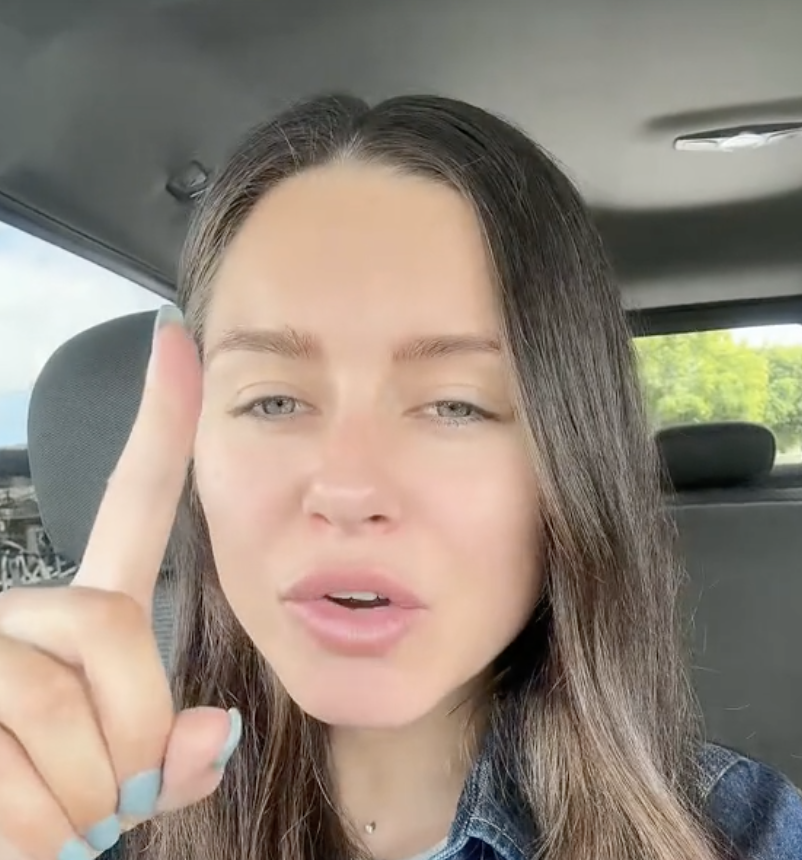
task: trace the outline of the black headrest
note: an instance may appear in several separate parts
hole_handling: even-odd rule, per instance
[[[30,479],[30,467],[28,453],[24,447],[11,447],[9,448],[0,448],[0,480],[17,479]]]
[[[657,434],[657,441],[672,487],[677,490],[726,487],[750,483],[767,476],[772,470],[776,454],[776,442],[773,433],[762,425],[744,422],[723,422],[691,425],[682,425],[665,428]]]
[[[29,408],[28,437],[31,478],[36,491],[43,524],[57,552],[73,562],[80,562],[107,482],[123,449],[138,409],[151,345],[155,312],[145,312],[116,319],[86,330],[61,346],[47,362],[34,387]]]

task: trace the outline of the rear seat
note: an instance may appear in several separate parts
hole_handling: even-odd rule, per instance
[[[772,487],[764,480],[773,463],[776,448],[770,431],[749,423],[676,428],[657,435],[675,486],[669,505],[678,528],[679,546],[691,579],[685,605],[692,620],[694,683],[703,706],[709,737],[774,765],[802,788],[802,540],[802,486]]]
[[[679,530],[679,543],[691,577],[687,608],[694,621],[694,677],[704,710],[710,739],[772,763],[802,787],[802,487],[774,489],[754,483],[771,470],[775,443],[769,431],[754,425],[729,424],[666,429],[658,437],[673,485],[668,501]],[[57,550],[71,560],[80,558],[108,477],[122,449],[137,409],[151,338],[153,313],[143,313],[115,320],[84,332],[60,348],[46,365],[34,389],[29,418],[29,452],[32,477],[37,490],[43,522]],[[170,661],[172,612],[166,580],[157,591],[154,622],[165,662]]]

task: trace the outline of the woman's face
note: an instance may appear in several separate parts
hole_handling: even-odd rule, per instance
[[[500,333],[490,270],[479,225],[469,205],[450,187],[374,165],[343,164],[308,171],[274,188],[256,207],[221,262],[206,323],[204,406],[196,444],[196,481],[208,522],[220,582],[233,611],[295,701],[315,718],[333,725],[388,727],[407,724],[464,694],[526,623],[538,596],[538,496],[521,428],[513,412],[509,368],[498,346]]]

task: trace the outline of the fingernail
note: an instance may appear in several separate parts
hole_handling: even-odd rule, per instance
[[[179,308],[174,305],[167,304],[160,307],[157,313],[154,321],[153,336],[153,344],[155,344],[156,338],[161,329],[168,325],[172,324],[183,325],[184,321],[183,315]]]
[[[65,844],[57,856],[57,860],[92,860],[92,855],[84,843],[77,839],[72,839]]]
[[[167,304],[160,307],[157,313],[154,326],[155,332],[168,325],[173,324],[180,325],[184,325],[184,317],[182,311],[176,306],[171,304]]]
[[[85,835],[85,841],[96,851],[101,853],[111,848],[119,841],[121,834],[121,826],[120,821],[117,815],[112,815],[92,827]]]
[[[157,350],[157,338],[161,330],[166,326],[170,324],[174,324],[183,325],[184,318],[182,312],[174,305],[167,304],[160,307],[155,316],[152,337],[150,353],[146,368],[145,385],[150,381],[155,369],[155,361]]]
[[[162,782],[162,774],[160,769],[141,773],[125,781],[120,788],[118,815],[123,816],[141,818],[148,818],[154,816]]]
[[[227,765],[238,745],[241,739],[243,726],[241,713],[236,708],[232,708],[228,712],[230,723],[230,728],[229,733],[223,748],[213,764],[214,767],[222,770]]]

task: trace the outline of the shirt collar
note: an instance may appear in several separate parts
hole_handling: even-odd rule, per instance
[[[535,854],[534,848],[537,841],[537,828],[510,774],[493,733],[489,733],[466,781],[444,853],[438,856],[445,858],[458,854],[472,840],[481,842],[491,847],[502,860],[522,860]]]

